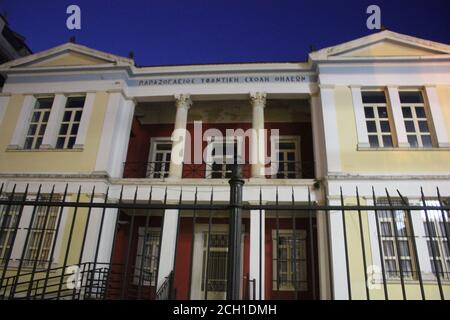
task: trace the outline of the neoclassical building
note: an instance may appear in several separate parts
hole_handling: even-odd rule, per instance
[[[255,63],[137,67],[132,59],[120,57],[71,42],[0,65],[0,72],[6,80],[0,96],[0,177],[2,201],[0,221],[0,296],[7,298],[94,298],[159,299],[167,286],[173,299],[224,299],[229,286],[227,275],[232,267],[238,283],[235,296],[244,299],[450,299],[449,201],[450,197],[450,46],[385,30],[365,37],[310,53],[307,63]],[[239,244],[230,249],[230,180],[235,159],[241,162],[243,188],[238,229],[232,229]],[[423,204],[422,210],[404,207]],[[81,276],[73,283],[72,274]]]

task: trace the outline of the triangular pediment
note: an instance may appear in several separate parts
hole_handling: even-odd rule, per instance
[[[416,57],[427,56],[450,55],[450,45],[439,43],[401,34],[386,30],[380,32],[348,42],[331,47],[325,48],[310,54],[311,60],[317,60],[339,58],[378,58],[395,57],[399,58],[404,57]]]
[[[84,54],[72,51],[67,52],[58,54],[53,57],[47,57],[39,61],[33,61],[30,63],[20,65],[17,67],[24,66],[44,67],[67,66],[95,65],[100,64],[113,63],[113,61],[107,60],[102,59]]]
[[[24,68],[29,69],[63,68],[68,67],[78,67],[108,65],[126,65],[130,66],[134,64],[134,61],[130,59],[118,56],[92,49],[78,44],[71,43],[67,43],[60,46],[31,55],[8,62],[0,66],[3,69],[20,69]]]
[[[412,45],[400,42],[393,41],[388,39],[389,40],[384,40],[364,46],[363,47],[351,50],[338,54],[339,56],[360,57],[378,57],[401,56],[424,56],[431,55],[442,54],[442,52]]]

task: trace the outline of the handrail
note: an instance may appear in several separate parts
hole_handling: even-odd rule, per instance
[[[61,274],[64,268],[59,266],[54,268],[40,270],[34,273],[41,273],[47,276],[44,278],[35,278],[31,281],[26,278],[32,274],[31,272],[5,277],[0,285],[0,297],[4,299],[6,298],[13,299],[21,299],[20,294],[29,291],[19,287],[24,286],[31,289],[32,294],[27,294],[27,299],[39,297],[43,299],[52,295],[58,293],[60,284],[62,280]],[[81,296],[82,292],[84,293],[83,298],[91,298],[94,289],[95,298],[103,298],[108,285],[108,279],[104,276],[108,277],[108,271],[111,266],[109,263],[91,262],[84,262],[79,265],[79,277],[74,280],[81,281],[81,285],[75,288],[67,288],[62,291],[67,292],[67,296]],[[55,279],[61,279],[57,284],[50,282]],[[65,277],[71,275],[64,272]],[[92,269],[95,264],[96,268]],[[24,277],[26,280],[21,281]],[[95,286],[91,285],[95,282]],[[55,286],[56,290],[52,290]]]
[[[231,177],[232,167],[233,163],[213,163],[204,161],[201,163],[189,163],[183,162],[182,178],[215,179],[227,179]],[[169,173],[170,161],[157,161],[151,162],[141,161],[128,161],[123,163],[124,167],[124,178],[140,178],[163,179],[168,177]],[[285,161],[273,161],[270,163],[278,163],[278,171],[273,174],[269,174],[265,176],[268,179],[307,179],[314,178],[314,161],[293,161],[287,160]],[[242,172],[243,178],[251,178],[251,163],[247,162],[242,162],[243,169]],[[271,165],[267,163],[267,168]]]
[[[156,300],[171,300],[175,298],[174,296],[173,287],[173,272],[172,270],[166,278],[165,276],[165,281],[161,284],[160,288],[157,290],[156,295]]]

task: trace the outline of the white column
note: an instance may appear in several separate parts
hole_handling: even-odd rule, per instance
[[[432,85],[426,85],[425,88],[427,98],[430,112],[436,136],[438,147],[450,147],[449,137],[442,112],[441,106],[438,95],[436,90],[436,86]]]
[[[257,300],[264,300],[265,280],[265,211],[251,210],[250,213],[250,237],[249,280],[255,280],[255,296]],[[249,296],[253,296],[253,292],[251,291]],[[253,290],[252,285],[249,290]],[[260,275],[261,277],[261,283],[260,280]]]
[[[265,147],[266,145],[264,127],[264,110],[266,103],[266,93],[262,92],[250,93],[250,98],[252,106],[252,129],[251,152],[251,174],[252,178],[265,178]]]
[[[28,130],[31,115],[34,107],[36,103],[36,98],[32,95],[26,95],[17,121],[16,127],[14,131],[13,136],[8,149],[19,149],[23,148],[25,140],[26,130]]]
[[[118,210],[113,208],[107,208],[105,211],[102,229],[100,229],[103,211],[101,208],[92,208],[88,228],[86,233],[86,237],[82,260],[82,262],[91,262],[95,261],[95,254],[99,235],[101,235],[97,262],[110,262],[111,251],[112,249],[115,230],[115,224],[118,212]],[[101,196],[95,196],[93,202],[96,203],[104,203],[105,199]],[[87,209],[81,215],[87,218]]]
[[[320,107],[320,97],[317,92],[311,96],[310,100],[311,106],[311,117],[313,137],[313,144],[315,172],[315,176],[320,179],[325,175],[324,168],[325,162],[324,155],[325,157],[325,152],[323,136],[323,122]]]
[[[0,95],[0,124],[1,126],[4,116],[5,116],[7,107],[10,99],[10,95]]]
[[[159,267],[158,272],[157,287],[158,289],[172,270],[173,272],[174,264],[173,266],[174,261],[176,241],[177,232],[178,216],[179,212],[175,209],[176,210],[165,210],[164,217],[162,232]]]
[[[317,211],[316,217],[317,225],[317,242],[318,252],[319,278],[319,282],[320,300],[329,300],[331,296],[331,289],[330,285],[331,281],[330,276],[330,269],[329,267],[330,263],[328,255],[328,238],[326,217],[327,213],[323,211]]]
[[[388,86],[388,94],[395,127],[398,144],[399,147],[404,147],[409,148],[410,146],[407,138],[405,126],[401,108],[401,106],[398,89],[396,86]]]
[[[192,100],[188,94],[179,94],[175,96],[176,112],[174,128],[172,135],[172,147],[170,167],[169,178],[179,179],[182,178],[182,173],[185,150],[186,134],[187,118],[189,109],[192,104]]]
[[[120,109],[124,102],[124,99],[121,93],[117,92],[109,93],[109,98],[104,119],[100,143],[99,149],[97,154],[97,158],[96,162],[95,171],[103,173],[108,173],[110,168],[111,159],[112,151],[113,146],[116,145],[117,129],[119,125],[120,120]]]
[[[339,300],[348,300],[347,272],[343,226],[342,216],[342,212],[338,211],[330,211],[329,214],[330,218],[329,225],[331,241],[331,254],[332,270],[333,272],[331,276],[332,277],[334,293],[334,299]],[[340,205],[339,200],[328,201],[330,205]]]
[[[95,171],[103,174],[107,174],[112,177],[120,177],[123,167],[123,162],[126,156],[128,146],[128,142],[134,110],[134,102],[125,98],[121,92],[114,92],[110,93],[103,126],[98,154],[95,167]]]
[[[135,103],[133,100],[128,99],[124,101],[124,102],[121,108],[119,117],[121,120],[120,124],[118,128],[116,144],[118,145],[113,149],[112,161],[110,173],[111,177],[122,177],[124,167],[124,163],[126,159],[129,143],[130,136],[134,113]]]
[[[94,107],[94,103],[96,92],[91,92],[86,94],[85,102],[84,104],[81,118],[75,143],[73,149],[82,149],[85,143],[88,131],[91,115]]]
[[[322,107],[323,123],[325,135],[325,146],[327,162],[327,174],[332,173],[341,172],[340,146],[339,139],[339,134],[337,126],[335,97],[334,90],[335,90],[334,86],[328,85],[327,86],[321,85],[320,87],[321,101]]]
[[[60,128],[64,113],[65,105],[66,107],[67,97],[63,94],[55,94],[48,121],[47,124],[40,149],[50,149],[55,148],[58,132]]]
[[[358,147],[366,148],[370,147],[367,131],[364,109],[361,93],[361,89],[360,86],[351,86],[352,98],[356,124],[358,143]]]
[[[99,233],[100,231],[100,227],[102,227],[98,253],[97,262],[102,263],[108,263],[112,261],[110,261],[112,248],[113,248],[113,242],[114,238],[117,215],[119,214],[119,210],[114,208],[107,208],[105,211],[103,226],[101,226],[99,219],[101,216],[98,211],[92,214],[91,217],[96,216],[92,222],[95,227],[96,225]],[[97,238],[95,238],[95,244],[97,244]],[[95,248],[94,253],[95,255]],[[97,235],[98,238],[98,232]]]

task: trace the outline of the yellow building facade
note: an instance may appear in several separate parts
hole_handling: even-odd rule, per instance
[[[225,270],[216,267],[230,259],[216,252],[228,252],[218,239],[229,232],[230,222],[223,212],[218,213],[212,230],[206,215],[196,217],[194,207],[132,207],[136,204],[225,203],[230,199],[228,153],[220,157],[225,163],[218,162],[214,144],[227,145],[228,138],[196,138],[196,125],[222,133],[226,130],[279,130],[278,145],[271,138],[241,146],[245,154],[268,154],[277,169],[269,173],[263,169],[271,164],[245,161],[244,172],[242,231],[240,298],[271,299],[450,299],[449,201],[450,197],[450,46],[385,30],[359,39],[310,53],[308,62],[146,67],[136,67],[133,60],[98,51],[72,42],[0,65],[0,72],[7,78],[0,97],[0,182],[2,186],[1,264],[2,278],[0,293],[3,297],[110,298],[156,298],[168,277],[173,275],[178,299],[197,299],[225,297]],[[269,205],[312,204],[323,206],[309,216],[311,209],[283,209],[283,215]],[[73,266],[83,269],[80,288],[65,288]],[[92,291],[93,283],[105,275],[119,284]],[[197,145],[204,159],[193,163]],[[93,278],[82,278],[92,270],[99,273]],[[51,203],[51,195],[68,204]],[[146,209],[157,217],[145,220]],[[189,271],[183,270],[183,263],[191,264]],[[13,198],[28,203],[10,203]],[[201,248],[203,235],[208,246]],[[142,276],[143,270],[150,274],[148,279]],[[208,250],[207,259],[199,253]],[[288,245],[279,244],[282,236]]]

